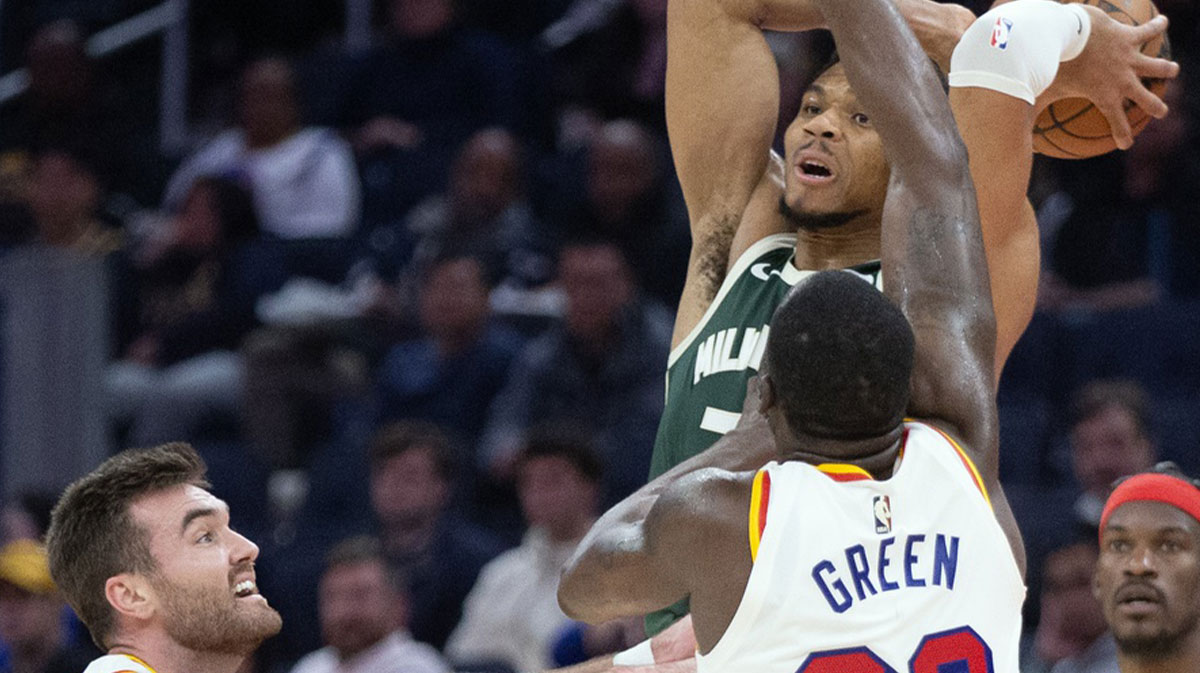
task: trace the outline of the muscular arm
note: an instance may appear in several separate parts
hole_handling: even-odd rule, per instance
[[[717,577],[723,535],[715,532],[722,528],[745,528],[749,507],[748,479],[730,472],[711,469],[691,473],[670,485],[656,498],[645,518],[616,526],[594,527],[564,568],[558,592],[560,606],[570,618],[596,623],[622,616],[642,614],[667,606],[688,595],[700,577]],[[747,547],[744,552],[747,567],[750,561]],[[704,543],[704,549],[698,547],[698,539]],[[737,497],[742,490],[746,498]]]
[[[892,172],[882,225],[884,290],[902,309],[912,325],[917,345],[910,408],[911,414],[940,420],[973,447],[985,447],[981,453],[995,457],[996,417],[993,387],[995,324],[974,190],[969,174],[966,151],[955,127],[948,103],[924,54],[913,48],[903,49],[879,36],[906,33],[899,14],[889,5],[861,0],[819,0],[836,42],[851,85],[878,128]],[[980,468],[995,475],[994,459]]]
[[[693,240],[686,281],[677,316],[673,344],[679,343],[701,318],[724,279],[729,264],[756,241],[785,228],[776,211],[782,180],[782,166],[770,150],[779,108],[779,73],[761,30],[801,30],[823,26],[823,21],[812,0],[670,0],[668,7],[668,53],[666,91],[667,122],[675,166],[688,208]],[[896,6],[913,27],[922,44],[941,63],[946,64],[954,42],[972,17],[966,8],[924,0],[895,0]]]
[[[1032,164],[1033,107],[1021,100],[992,90],[974,88],[953,88],[950,94],[950,105],[969,156],[970,173],[976,189],[997,329],[994,370],[997,381],[1008,356],[1033,317],[1040,265],[1039,235],[1033,209],[1026,196]]]

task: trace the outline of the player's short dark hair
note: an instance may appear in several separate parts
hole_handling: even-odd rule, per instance
[[[590,482],[599,483],[603,475],[603,464],[592,442],[581,433],[568,427],[563,423],[551,423],[536,427],[530,431],[517,458],[518,467],[536,458],[557,457],[564,459],[578,472]]]
[[[860,439],[885,434],[902,421],[908,401],[914,353],[914,336],[906,318],[896,305],[859,276],[843,271],[823,271],[806,278],[786,297],[772,319],[767,347],[768,372],[774,384],[779,405],[791,429],[817,438]]]
[[[950,86],[947,73],[941,67],[932,57],[929,57],[929,61],[932,66],[944,93],[949,94]],[[813,78],[814,81],[834,66],[840,63],[840,55],[835,49],[832,53],[829,58],[819,69]]]
[[[115,616],[107,600],[105,586],[109,578],[124,573],[154,574],[158,569],[149,547],[148,533],[133,520],[129,510],[132,503],[143,496],[181,485],[209,488],[204,478],[207,466],[191,446],[183,443],[171,443],[148,449],[131,449],[111,457],[90,473],[68,486],[53,510],[47,538],[47,549],[52,577],[64,596],[88,629],[95,643],[103,650],[107,650],[115,623]]]
[[[440,427],[433,423],[425,421],[406,420],[389,423],[378,430],[373,437],[368,448],[368,458],[372,471],[378,469],[384,462],[415,449],[426,449],[430,451],[438,474],[446,481],[452,480],[458,460],[452,444]]]
[[[1140,435],[1150,437],[1149,410],[1149,401],[1145,389],[1136,381],[1125,379],[1092,380],[1076,392],[1071,405],[1071,425],[1074,426],[1091,419],[1112,407],[1119,407],[1130,415]]]

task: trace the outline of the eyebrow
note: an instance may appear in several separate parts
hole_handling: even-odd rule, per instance
[[[818,84],[811,84],[808,88],[807,93],[814,93],[818,95],[824,95],[826,92],[822,86]]]
[[[190,524],[197,519],[211,516],[215,516],[220,512],[217,508],[199,508],[188,511],[183,517],[179,534],[183,535],[187,530]]]

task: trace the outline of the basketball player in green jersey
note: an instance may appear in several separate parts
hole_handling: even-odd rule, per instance
[[[651,478],[704,451],[737,423],[748,380],[757,372],[772,312],[798,278],[817,270],[846,268],[878,281],[879,225],[889,175],[878,134],[850,88],[840,64],[826,69],[804,94],[799,114],[785,131],[783,157],[770,151],[779,103],[778,72],[762,31],[820,28],[820,17],[806,0],[671,0],[668,11],[667,121],[674,161],[689,211],[693,242],[686,283],[678,310],[668,368],[666,405],[654,447]],[[1137,58],[1136,44],[1099,10],[1087,8],[1095,27],[1085,52],[1059,66],[1057,79],[1033,102],[986,88],[954,88],[950,103],[968,152],[978,200],[997,322],[996,375],[1033,314],[1039,264],[1037,223],[1025,193],[1032,167],[1032,123],[1043,105],[1068,95],[1087,95],[1109,116],[1120,147],[1132,143],[1121,105],[1129,97],[1155,116],[1165,114],[1165,105],[1137,83],[1140,76],[1174,77],[1166,61]],[[965,8],[912,0],[896,0],[900,10],[928,52],[943,66],[971,16]],[[683,604],[647,617],[647,632],[654,634],[687,612]],[[756,469],[747,463],[730,469]]]

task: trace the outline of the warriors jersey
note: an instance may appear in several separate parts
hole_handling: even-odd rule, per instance
[[[139,659],[130,655],[120,654],[100,656],[89,664],[83,673],[155,673],[154,669]]]
[[[862,469],[847,465],[814,466],[800,462],[770,463],[755,475],[748,535],[753,565],[740,605],[721,640],[706,655],[698,655],[697,673],[899,673],[1017,673],[1024,585],[1005,534],[994,517],[979,473],[961,448],[940,430],[922,423],[907,422],[900,461],[890,479],[876,482]]]
[[[747,383],[757,372],[766,344],[771,318],[790,289],[800,280],[815,272],[798,270],[792,262],[796,238],[793,234],[780,234],[767,237],[751,246],[733,265],[714,300],[696,327],[670,354],[666,378],[666,401],[654,444],[650,478],[654,478],[681,462],[704,451],[737,423],[744,400]],[[685,601],[647,617],[647,633],[657,633],[688,612]],[[849,269],[878,287],[881,282],[880,263],[874,262]]]

